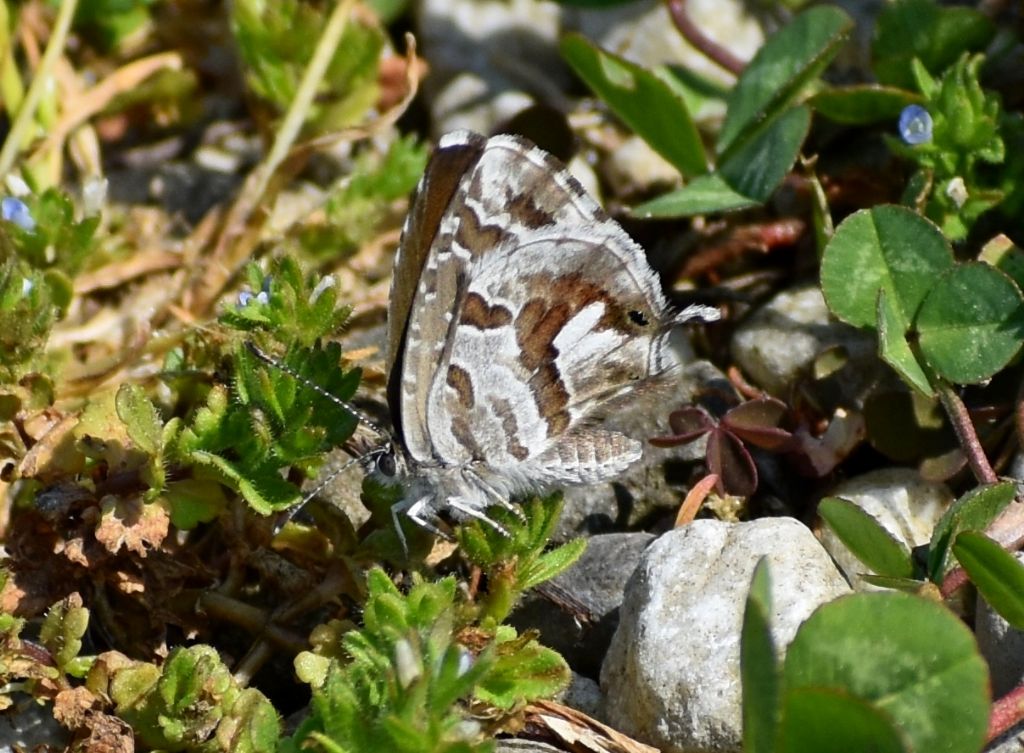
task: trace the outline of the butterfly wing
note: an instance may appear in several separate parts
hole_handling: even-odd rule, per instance
[[[465,168],[438,221],[413,300],[404,344],[399,405],[407,448],[415,461],[448,465],[476,463],[504,475],[537,480],[592,481],[614,475],[640,456],[639,442],[586,426],[586,420],[665,368],[666,301],[641,249],[609,218],[553,157],[517,138],[503,135],[486,141],[456,133],[451,142],[479,148]]]
[[[413,456],[422,460],[428,451],[425,420],[425,394],[417,395],[416,384],[426,387],[432,375],[431,362],[422,343],[426,334],[428,342],[444,342],[448,327],[444,317],[457,294],[458,280],[463,274],[450,262],[439,276],[436,261],[440,250],[438,235],[439,226],[459,188],[464,175],[485,150],[485,137],[467,132],[458,132],[445,137],[437,147],[420,181],[403,229],[399,250],[396,256],[389,302],[387,368],[388,377],[387,398],[395,430],[402,445],[413,450]],[[432,290],[443,290],[447,300],[439,295],[431,295]],[[432,255],[434,260],[428,265],[426,260]],[[410,316],[415,304],[417,315]]]

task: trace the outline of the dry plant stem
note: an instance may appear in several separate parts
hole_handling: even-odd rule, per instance
[[[994,703],[991,711],[986,742],[990,742],[1001,735],[1024,719],[1024,687],[1017,687]]]
[[[353,584],[349,570],[342,565],[330,569],[323,580],[311,591],[295,602],[277,611],[270,619],[264,622],[263,636],[255,643],[238,663],[233,673],[234,678],[242,685],[247,685],[250,680],[273,655],[274,644],[282,645],[278,635],[283,631],[274,624],[281,621],[289,621],[326,603],[345,590],[353,592]],[[308,642],[302,640],[301,644],[289,644],[288,649],[293,655],[308,648]]]
[[[944,384],[938,387],[938,393],[941,401],[952,423],[960,444],[967,458],[972,471],[980,484],[993,484],[998,483],[998,479],[985,454],[966,407],[953,388]]]
[[[337,48],[355,0],[341,0],[334,8],[289,109],[276,135],[270,151],[262,163],[258,165],[248,179],[226,218],[208,267],[192,292],[192,300],[186,302],[186,307],[194,313],[202,313],[213,303],[227,281],[248,257],[250,249],[256,244],[245,242],[247,221],[263,199],[275,172],[287,156],[305,121],[319,85]]]
[[[85,92],[77,95],[65,106],[65,110],[59,121],[43,143],[35,150],[34,155],[41,155],[51,152],[76,128],[104,109],[115,96],[139,86],[143,81],[162,70],[180,70],[183,66],[181,55],[175,52],[167,52],[154,55],[134,61],[118,69]]]
[[[50,38],[40,65],[35,71],[33,80],[0,152],[0,182],[6,177],[19,153],[21,144],[34,121],[35,111],[49,83],[54,66],[64,47],[67,36],[77,5],[77,0],[63,0]]]
[[[719,44],[705,35],[699,27],[694,24],[688,13],[686,6],[686,0],[666,0],[666,5],[673,22],[686,41],[722,68],[738,76],[744,68],[746,63],[733,55]]]
[[[199,609],[220,620],[237,625],[251,633],[260,634],[263,638],[292,653],[306,649],[308,644],[305,638],[270,621],[270,617],[266,611],[216,592],[204,592],[199,599]]]
[[[294,99],[276,135],[271,150],[263,164],[258,168],[259,180],[253,188],[257,198],[262,196],[273,173],[284,159],[297,138],[314,99],[318,87],[336,51],[348,19],[355,4],[354,0],[342,0],[334,8],[303,77]]]

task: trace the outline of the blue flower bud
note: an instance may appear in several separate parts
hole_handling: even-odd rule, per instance
[[[901,138],[908,144],[914,146],[930,142],[932,138],[933,119],[925,108],[915,103],[904,108],[900,114],[898,127]]]
[[[27,232],[32,232],[35,228],[36,224],[27,205],[19,199],[14,197],[5,197],[0,202],[0,218],[6,221],[11,222]]]

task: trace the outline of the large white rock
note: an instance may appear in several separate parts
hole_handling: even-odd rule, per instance
[[[772,635],[781,649],[791,641],[799,625],[819,606],[851,591],[815,537],[804,525],[791,518],[765,518],[741,524],[702,519],[666,533],[649,547],[627,587],[619,625],[602,668],[601,684],[606,696],[605,717],[612,726],[667,753],[740,750],[741,733],[741,687],[739,669],[739,644],[743,612],[753,569],[762,556],[767,556],[772,580]]]

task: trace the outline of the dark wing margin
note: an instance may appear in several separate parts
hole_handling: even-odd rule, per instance
[[[439,225],[447,210],[465,173],[478,161],[488,143],[485,137],[466,131],[459,131],[444,136],[433,154],[420,181],[403,229],[393,274],[388,313],[387,372],[388,376],[387,401],[396,433],[399,439],[403,439],[400,395],[405,342],[411,309],[424,265],[436,238]]]

